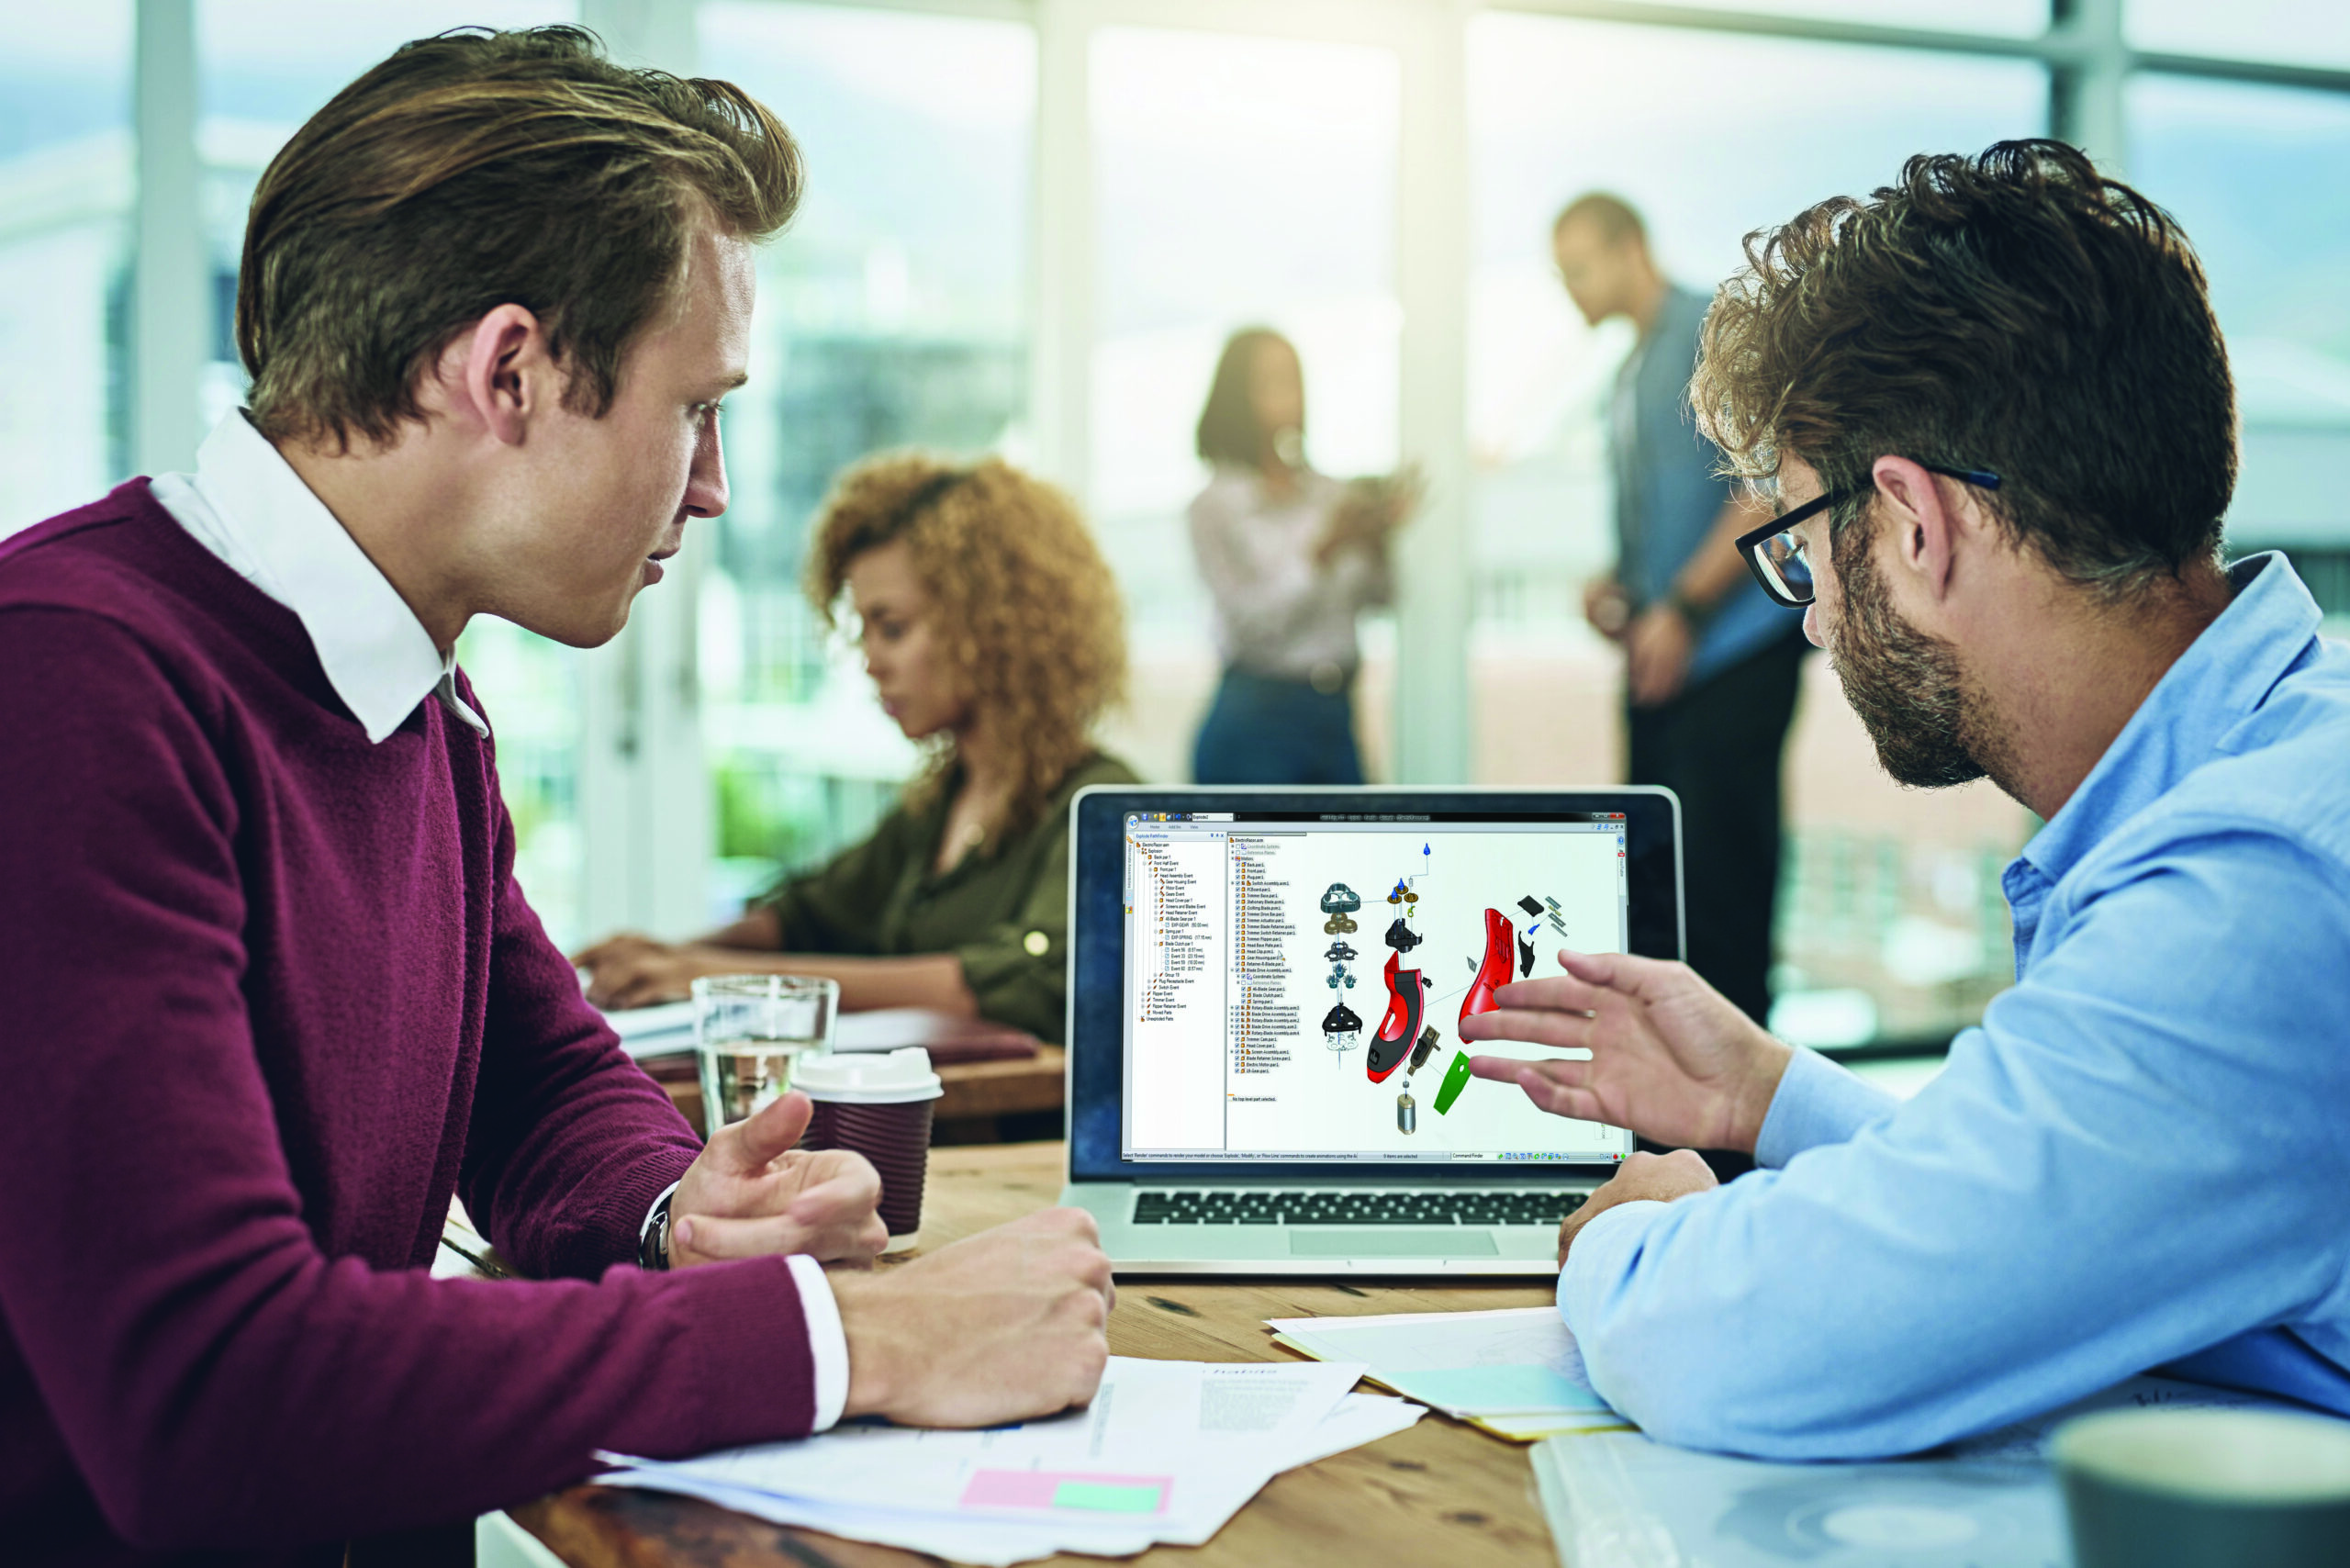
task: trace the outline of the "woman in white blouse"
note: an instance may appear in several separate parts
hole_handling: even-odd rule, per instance
[[[1360,609],[1393,598],[1389,539],[1419,498],[1416,480],[1404,477],[1341,481],[1315,471],[1304,458],[1304,380],[1298,354],[1287,340],[1265,328],[1236,332],[1224,349],[1197,430],[1197,450],[1214,475],[1189,510],[1191,537],[1201,572],[1214,602],[1223,678],[1195,745],[1194,777],[1198,782],[1237,784],[1357,784],[1363,780],[1351,710],[1352,683],[1360,660],[1355,623]]]

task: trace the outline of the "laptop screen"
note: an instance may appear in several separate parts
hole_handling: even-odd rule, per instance
[[[1634,914],[1627,812],[1406,812],[1368,796],[1345,802],[1357,810],[1125,810],[1123,813],[1123,1063],[1120,1159],[1134,1165],[1199,1166],[1256,1162],[1499,1166],[1512,1162],[1608,1163],[1632,1151],[1630,1132],[1543,1113],[1515,1085],[1473,1079],[1457,1030],[1467,1011],[1486,1011],[1492,990],[1516,980],[1561,974],[1558,951],[1628,952]],[[1488,1041],[1475,1054],[1555,1058],[1552,1048]]]

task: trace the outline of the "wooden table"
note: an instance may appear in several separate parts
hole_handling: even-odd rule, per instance
[[[991,1129],[978,1137],[965,1136],[1001,1116],[1058,1111],[1064,1103],[1066,1053],[1061,1047],[1045,1046],[1032,1058],[943,1065],[936,1069],[945,1092],[934,1109],[934,1121],[946,1142],[993,1141]],[[693,1127],[702,1127],[702,1095],[697,1080],[665,1078],[663,1086]]]
[[[1315,1565],[1350,1568],[1395,1563],[1428,1568],[1539,1567],[1557,1560],[1534,1490],[1527,1451],[1431,1413],[1409,1430],[1277,1477],[1203,1548],[1157,1548],[1137,1560],[1167,1568],[1178,1562],[1206,1568]],[[511,1511],[514,1518],[576,1568],[912,1568],[937,1559],[766,1523],[699,1501],[643,1491],[580,1486]],[[1508,1282],[1363,1286],[1283,1279],[1203,1283],[1171,1278],[1122,1281],[1108,1333],[1113,1352],[1134,1356],[1219,1361],[1287,1360],[1260,1320],[1276,1316],[1450,1310],[1547,1305],[1550,1285]],[[922,1245],[939,1246],[1055,1202],[1062,1182],[1061,1145],[1033,1144],[934,1149]],[[1062,1556],[1052,1563],[1099,1568],[1102,1559]]]

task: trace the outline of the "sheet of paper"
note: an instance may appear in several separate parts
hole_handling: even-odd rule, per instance
[[[1478,1312],[1266,1320],[1284,1338],[1310,1355],[1369,1362],[1369,1376],[1394,1391],[1459,1417],[1541,1412],[1572,1412],[1615,1423],[1619,1419],[1585,1383],[1580,1353],[1555,1308],[1537,1307]]]
[[[1097,1398],[1083,1411],[983,1431],[934,1431],[855,1423],[812,1439],[738,1449],[670,1463],[605,1456],[631,1467],[605,1482],[688,1492],[769,1518],[972,1561],[1016,1561],[1065,1549],[1123,1554],[1154,1543],[1203,1544],[1276,1472],[1404,1429],[1418,1416],[1402,1401],[1348,1395],[1360,1364],[1169,1362],[1113,1357]],[[957,1533],[982,1527],[989,1552],[975,1553]]]
[[[923,1008],[894,1008],[837,1014],[832,1047],[839,1052],[885,1051],[909,1046],[924,1046],[970,1032],[971,1025],[947,1014]],[[693,1047],[696,1018],[690,1000],[640,1007],[606,1011],[602,1014],[632,1056],[660,1054]]]
[[[946,1517],[780,1494],[722,1483],[701,1475],[689,1464],[648,1466],[603,1478],[608,1484],[643,1486],[696,1495],[753,1516],[968,1562],[1000,1566],[1069,1551],[1109,1556],[1134,1554],[1161,1540],[1174,1540],[1160,1518],[1109,1509],[1084,1514],[1068,1510],[1044,1522],[989,1516],[969,1508]],[[1265,1472],[1290,1469],[1406,1429],[1424,1413],[1409,1401],[1378,1395],[1347,1394],[1311,1430],[1293,1439],[1294,1447],[1259,1454]],[[1209,1539],[1221,1518],[1197,1539]]]
[[[1532,1443],[1551,1437],[1581,1432],[1628,1430],[1635,1429],[1614,1411],[1539,1411],[1486,1414],[1464,1417],[1472,1425],[1490,1434],[1511,1442]]]

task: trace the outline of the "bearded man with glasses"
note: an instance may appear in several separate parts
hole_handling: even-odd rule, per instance
[[[2222,522],[2237,469],[2232,384],[2200,263],[2174,219],[2063,143],[2028,140],[1967,157],[1919,157],[1867,201],[1838,197],[1757,237],[1710,310],[1691,398],[1705,431],[1781,508],[1739,544],[1762,586],[1826,648],[1889,774],[1923,789],[1987,778],[2047,821],[2003,878],[2015,923],[2018,981],[1953,1043],[1945,1072],[1906,1104],[1762,1031],[1680,964],[1569,954],[1567,976],[1510,986],[1461,1035],[1591,1048],[1590,1061],[1475,1060],[1556,1114],[1626,1126],[1661,1142],[1752,1149],[1760,1170],[1721,1187],[1694,1155],[1637,1156],[1562,1226],[1559,1301],[1597,1391],[1658,1438],[1785,1459],[1907,1453],[2044,1411],[2145,1370],[2281,1395],[2350,1417],[2350,1232],[2339,1216],[2350,1173],[2350,1056],[2338,1040],[2350,999],[2350,650],[2318,637],[2321,610],[2281,554],[2223,562]]]

